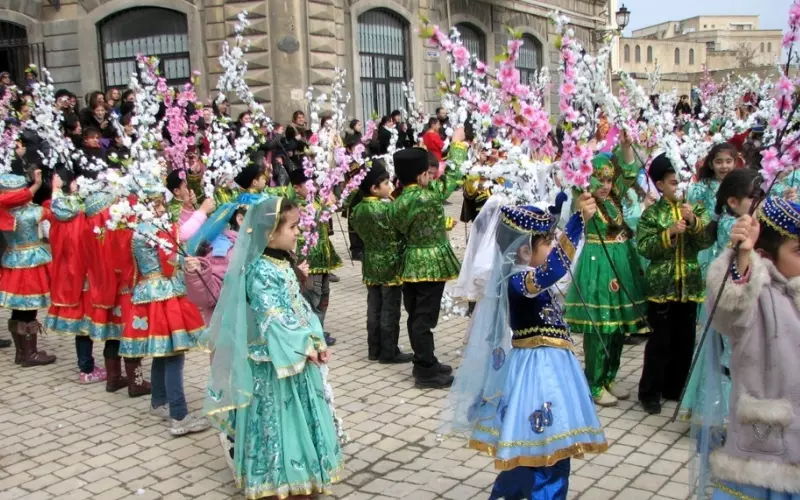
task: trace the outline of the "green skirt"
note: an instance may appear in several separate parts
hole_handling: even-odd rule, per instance
[[[625,333],[623,334],[644,333],[648,331],[646,320],[647,309],[643,271],[632,240],[621,242],[606,242],[606,248],[620,276],[616,275],[600,243],[590,241],[585,243],[574,274],[574,282],[570,285],[565,304],[565,319],[574,333],[593,333],[592,322],[602,334]],[[586,308],[581,301],[581,293],[586,303]]]
[[[299,375],[278,379],[272,363],[250,361],[253,378],[253,395],[249,406],[236,412],[236,432],[234,462],[236,484],[243,488],[245,497],[250,500],[274,495],[281,499],[292,495],[331,494],[330,486],[339,480],[339,475],[343,468],[343,458],[331,412],[324,398],[322,378],[318,367],[309,363]]]

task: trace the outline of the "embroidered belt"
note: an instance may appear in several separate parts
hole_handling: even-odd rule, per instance
[[[623,243],[628,241],[629,237],[624,232],[618,234],[613,238],[602,239],[595,235],[591,235],[591,234],[586,237],[586,241],[592,243],[597,243],[604,242],[607,244]]]
[[[16,245],[12,245],[8,247],[8,250],[23,250],[40,247],[44,246],[44,243],[40,241],[36,241],[38,242],[34,242]]]

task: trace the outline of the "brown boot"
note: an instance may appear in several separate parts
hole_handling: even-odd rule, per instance
[[[141,365],[141,358],[125,358],[125,367],[128,383],[128,393],[130,397],[138,397],[148,395],[151,393],[151,384],[144,380]]]
[[[118,357],[114,359],[110,358],[105,358],[105,367],[107,372],[106,385],[106,391],[112,393],[128,386],[128,379],[122,376],[121,367],[121,358]]]
[[[11,335],[15,345],[15,364],[21,364],[22,355],[22,340],[18,332],[18,321],[9,319],[8,322],[8,329]]]
[[[20,365],[23,367],[41,366],[54,363],[56,360],[56,355],[49,355],[44,351],[37,350],[37,338],[41,328],[41,324],[37,321],[23,323],[25,322],[18,322],[18,330],[25,333],[18,333],[22,340],[21,344],[22,348]]]

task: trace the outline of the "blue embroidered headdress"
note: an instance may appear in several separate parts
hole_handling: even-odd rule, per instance
[[[766,224],[784,236],[797,238],[800,237],[800,204],[795,203],[778,197],[768,197],[763,203],[758,211],[757,217],[761,222]]]
[[[533,235],[542,235],[550,233],[556,225],[563,204],[567,199],[566,193],[560,192],[556,197],[555,205],[549,207],[547,211],[531,205],[523,206],[503,206],[501,209],[502,219],[502,223],[511,228],[521,232],[529,233]]]
[[[27,186],[26,177],[10,173],[5,173],[0,175],[0,191],[10,191],[24,188]]]

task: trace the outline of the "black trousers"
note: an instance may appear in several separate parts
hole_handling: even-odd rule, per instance
[[[687,379],[695,347],[697,311],[698,307],[695,302],[670,302],[662,303],[648,302],[648,321],[653,330],[650,334],[645,347],[644,364],[639,386],[639,401],[660,402],[661,398],[678,401]]]
[[[432,329],[436,327],[445,286],[445,282],[420,282],[403,284],[403,302],[408,315],[407,326],[414,355],[413,363],[419,372],[424,373],[429,372],[431,376],[435,375],[438,361],[434,353],[435,347]]]
[[[348,221],[348,232],[350,247],[350,252],[355,260],[362,260],[365,250],[363,241],[356,231],[351,228],[349,220]]]
[[[384,360],[390,360],[395,358],[399,352],[398,345],[400,326],[402,287],[398,286],[378,286],[367,286],[367,326],[369,355]]]

